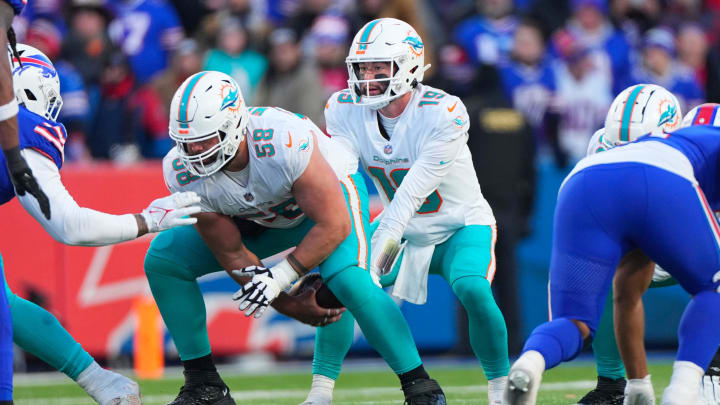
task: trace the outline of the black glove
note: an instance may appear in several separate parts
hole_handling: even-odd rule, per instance
[[[11,180],[17,194],[21,196],[28,192],[37,199],[41,210],[45,217],[49,220],[51,217],[50,203],[46,195],[39,186],[24,158],[21,156],[19,147],[15,147],[4,151],[4,152]]]

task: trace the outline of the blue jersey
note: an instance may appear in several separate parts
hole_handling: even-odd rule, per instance
[[[19,141],[19,145],[21,149],[29,148],[37,151],[51,159],[60,170],[64,159],[64,147],[67,137],[65,127],[61,124],[46,119],[41,116],[31,112],[21,105],[17,116],[19,129],[18,133]],[[15,194],[7,168],[4,155],[0,153],[0,204],[4,204],[13,198]]]
[[[529,67],[514,61],[501,65],[500,72],[502,83],[506,94],[513,103],[513,107],[523,113],[533,127],[537,128],[541,126],[545,114],[552,101],[556,88],[555,73],[548,62],[542,62],[536,67]]]
[[[23,10],[26,5],[28,0],[2,0],[4,1],[10,5],[13,9],[15,13],[15,15],[19,15]]]
[[[513,37],[518,24],[517,18],[513,16],[508,17],[497,22],[492,21],[480,16],[475,16],[469,18],[461,23],[454,31],[453,35],[455,42],[462,46],[472,61],[477,64],[493,64],[506,61],[512,49],[514,39]]]
[[[141,83],[148,81],[153,75],[163,70],[167,67],[172,49],[182,40],[183,32],[175,9],[164,0],[145,0],[132,2],[128,7],[119,7],[120,17],[110,25],[110,33],[115,42],[120,43],[124,52],[128,56],[135,77]]]
[[[650,136],[642,137],[636,142],[653,141],[662,142],[682,152],[689,160],[693,168],[694,175],[705,195],[711,207],[715,211],[720,210],[720,127],[707,126],[693,126],[677,130],[665,138]]]

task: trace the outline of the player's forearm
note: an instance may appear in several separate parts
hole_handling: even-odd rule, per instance
[[[53,214],[50,221],[43,215],[34,197],[29,194],[17,197],[23,206],[47,231],[53,238],[62,243],[70,245],[97,246],[116,243],[134,239],[138,236],[138,223],[134,215],[130,214],[122,215],[113,215],[86,208],[80,207],[71,196],[62,183],[57,168],[52,161],[37,152],[30,150],[23,150],[22,154],[32,169],[40,186],[46,191],[53,207]]]
[[[351,230],[351,226],[349,222],[334,220],[336,221],[320,222],[316,223],[305,236],[292,254],[293,259],[289,259],[289,261],[298,274],[302,275],[319,264],[326,259],[349,234]]]

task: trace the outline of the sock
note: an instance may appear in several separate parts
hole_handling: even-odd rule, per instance
[[[693,363],[705,370],[716,352],[720,343],[720,324],[716,321],[720,313],[720,294],[714,291],[704,291],[695,295],[688,304],[682,316],[678,330],[679,346],[677,357],[677,361],[688,361]]]
[[[597,372],[599,376],[609,378],[613,380],[620,378],[625,378],[626,372],[616,342],[614,332],[612,290],[608,294],[604,310],[593,339],[592,346],[596,364]]]
[[[663,393],[662,404],[667,405],[675,405],[694,404],[699,403],[700,397],[700,387],[704,370],[692,362],[686,361],[675,361],[673,365],[673,372],[670,383]]]
[[[393,370],[397,374],[405,373],[416,368],[422,364],[410,330],[400,310],[391,297],[373,283],[368,273],[364,270],[354,265],[343,269],[327,281],[327,285],[336,296],[354,316],[369,343],[383,358]]]
[[[583,340],[580,332],[573,322],[566,318],[559,318],[542,324],[533,330],[530,337],[527,340],[523,349],[523,355],[526,351],[533,350],[541,354],[545,362],[545,369],[549,369],[554,367],[563,361],[569,361],[579,354],[583,346]]]
[[[13,339],[21,348],[44,361],[54,368],[65,374],[73,380],[77,380],[79,374],[89,366],[95,360],[83,348],[62,326],[52,314],[35,304],[17,296],[7,289],[13,322]]]
[[[13,353],[12,338],[13,334],[11,317],[11,313],[8,303],[7,289],[3,288],[0,292],[0,401],[10,401],[6,403],[12,403],[13,389]],[[0,273],[2,270],[2,260],[0,257]],[[8,284],[3,280],[6,286]]]
[[[182,361],[184,369],[190,371],[190,370],[217,371],[211,354],[194,359]]]
[[[177,269],[181,264],[153,255],[149,252],[146,256],[144,264],[146,276],[163,319],[173,339],[181,359],[193,359],[208,355],[211,351],[207,330],[205,305],[202,293],[195,278],[188,276],[182,276],[184,272]]]
[[[313,374],[325,376],[333,380],[337,379],[341,370],[342,363],[352,344],[354,336],[354,318],[350,312],[344,312],[339,321],[326,326],[316,328],[315,347],[313,358],[312,369]]]
[[[510,366],[508,354],[507,331],[504,318],[495,301],[489,283],[485,278],[478,276],[468,276],[457,279],[452,285],[453,290],[467,312],[469,329],[469,336],[472,349],[482,366],[487,379],[491,380],[508,374]]]
[[[305,402],[311,402],[314,400],[324,399],[331,402],[335,383],[335,379],[330,378],[323,375],[313,374],[313,377],[311,389]]]
[[[498,403],[502,403],[502,399],[505,388],[507,384],[508,378],[507,376],[503,376],[488,380],[488,399],[490,404]]]
[[[414,381],[418,379],[428,379],[430,378],[423,365],[421,365],[416,368],[407,372],[407,373],[398,374],[401,384],[404,387],[410,384]]]

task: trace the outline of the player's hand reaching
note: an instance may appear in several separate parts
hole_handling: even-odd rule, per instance
[[[16,195],[23,196],[28,192],[35,197],[39,204],[41,211],[49,221],[51,217],[51,212],[49,200],[47,196],[39,186],[31,170],[20,153],[20,147],[15,147],[4,151],[10,178],[15,189]]]
[[[178,226],[191,225],[196,223],[198,219],[187,216],[200,212],[201,208],[197,205],[201,200],[199,196],[194,192],[178,192],[171,195],[154,200],[141,214],[145,221],[149,232],[158,232]]]
[[[245,316],[250,316],[254,314],[254,318],[260,318],[266,309],[278,296],[283,291],[289,287],[298,278],[298,274],[289,263],[285,259],[270,269],[260,266],[251,266],[238,270],[233,270],[232,273],[238,277],[252,277],[251,281],[242,286],[232,297],[234,301],[240,301],[238,306],[241,311],[245,311]]]
[[[287,316],[309,325],[319,327],[328,325],[339,320],[345,309],[339,302],[334,303],[327,301],[327,289],[324,304],[322,298],[318,298],[318,293],[323,288],[323,284],[321,280],[317,279],[310,285],[306,285],[305,288],[300,288],[293,294],[296,287],[302,281],[298,281],[293,287],[288,294],[282,294],[274,301],[273,306],[277,311]],[[331,305],[334,307],[328,307],[323,305]]]

